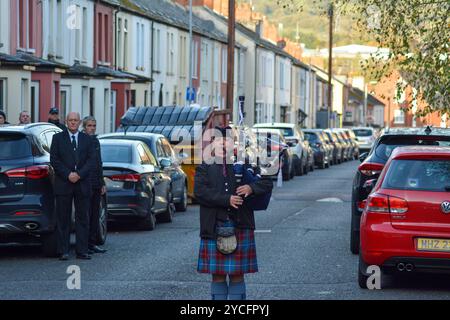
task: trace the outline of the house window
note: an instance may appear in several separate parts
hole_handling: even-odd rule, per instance
[[[140,27],[140,23],[136,23],[136,61],[136,69],[140,69],[141,65],[140,64],[141,58],[140,60],[141,51],[141,47],[142,45],[140,41],[141,37],[140,36],[141,29]]]
[[[88,87],[84,86],[82,88],[81,106],[82,115],[83,117],[87,115],[88,111],[87,106],[88,108]]]
[[[17,10],[17,31],[18,29],[17,38],[17,44],[19,48],[34,53],[34,40],[33,29],[35,22],[34,10],[33,4],[34,0],[19,0]]]
[[[155,33],[154,50],[154,69],[156,72],[160,72],[161,70],[161,32],[159,29],[155,29]]]
[[[285,89],[285,76],[284,63],[282,62],[280,62],[280,89],[283,90]]]
[[[126,20],[124,20],[124,27],[123,31],[124,35],[123,52],[124,52],[123,57],[123,64],[122,64],[125,70],[129,69],[128,68],[128,62],[127,64],[128,58],[128,21]]]
[[[399,109],[394,111],[394,124],[404,124],[405,122],[405,112],[402,110]]]
[[[98,29],[98,40],[97,38],[98,46],[98,58],[101,63],[103,60],[103,29],[103,15],[100,13],[98,13],[98,19],[97,23]]]
[[[118,57],[117,56],[118,64],[119,68],[122,67],[123,55],[123,50],[122,52],[123,47],[122,44],[123,40],[122,23],[122,19],[120,18],[118,18],[117,23],[117,35]]]
[[[90,88],[89,101],[89,115],[91,116],[95,116],[95,88]]]
[[[244,53],[240,53],[239,56],[239,84],[242,85],[244,84],[245,72],[245,58]]]
[[[200,67],[201,69],[201,77],[203,81],[208,81],[209,79],[208,73],[210,65],[209,64],[209,47],[208,43],[204,42],[202,42],[202,46],[201,49],[202,55],[201,59],[202,62]]]
[[[23,111],[28,109],[28,80],[26,79],[22,79],[21,84],[21,103],[20,110]]]
[[[6,79],[0,79],[0,110],[5,112],[6,110]]]
[[[198,62],[199,64],[198,57],[198,51],[199,49],[198,42],[194,42],[193,49],[193,78],[197,79],[198,77]]]
[[[186,61],[187,43],[186,36],[180,36],[180,40],[179,44],[180,48],[179,47],[180,56],[179,54],[180,59],[179,63],[180,67],[180,77],[183,77],[183,79],[186,75]]]
[[[288,107],[286,106],[281,106],[280,109],[280,120],[282,123],[286,123],[288,122],[287,115],[287,111]]]
[[[131,99],[130,106],[136,106],[136,90],[131,90]]]
[[[81,29],[79,28],[77,28],[75,32],[75,59],[79,61],[81,60]],[[76,12],[80,12],[80,6],[77,5],[76,8]]]
[[[167,32],[167,60],[168,58],[167,64],[168,62],[167,69],[167,75],[173,75],[174,73],[174,63],[175,65],[174,56],[174,49],[175,51],[174,44],[174,34],[170,32]]]
[[[227,69],[228,59],[227,48],[222,48],[222,82],[225,83],[227,82]]]
[[[109,41],[108,37],[109,23],[109,15],[104,15],[104,27],[103,31],[104,45],[104,52],[103,56],[104,58],[104,62],[110,62],[109,51]]]
[[[82,29],[82,56],[83,62],[86,62],[87,60],[87,49],[88,29],[88,19],[87,8],[84,7],[83,9],[82,22],[83,20]]]
[[[214,49],[213,56],[213,81],[215,82],[219,82],[219,50],[217,46],[214,46],[213,51]]]

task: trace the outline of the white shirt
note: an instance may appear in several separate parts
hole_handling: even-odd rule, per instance
[[[71,145],[72,143],[72,136],[75,136],[75,139],[77,147],[78,147],[78,138],[79,134],[78,130],[74,135],[72,132],[68,131]]]

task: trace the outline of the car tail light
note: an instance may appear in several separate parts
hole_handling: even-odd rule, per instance
[[[406,200],[400,198],[389,196],[389,202],[390,212],[393,214],[402,214],[407,212],[408,210],[408,204]]]
[[[367,206],[367,212],[385,213],[398,214],[402,214],[408,212],[408,204],[406,200],[396,197],[379,194],[376,194],[369,196]]]
[[[357,203],[358,209],[361,213],[365,208],[367,203],[367,199],[362,201],[361,201]]]
[[[14,213],[15,216],[19,216],[34,215],[39,214],[39,212],[33,211],[18,211]]]
[[[384,165],[383,164],[375,163],[371,163],[367,162],[369,163],[362,163],[358,168],[359,171],[364,175],[369,176],[373,176],[379,174],[380,174],[384,167]]]
[[[110,179],[114,181],[127,182],[139,182],[141,178],[142,177],[138,174],[122,174],[118,175],[114,175],[109,177]]]
[[[282,148],[283,147],[279,144],[272,144],[271,147],[271,151],[280,151]]]
[[[21,178],[36,179],[40,179],[45,178],[49,176],[49,167],[45,165],[40,165],[36,166],[32,166],[14,169],[10,170],[4,173],[10,178]]]

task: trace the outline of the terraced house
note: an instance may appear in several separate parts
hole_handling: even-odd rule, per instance
[[[33,121],[46,121],[49,109],[55,106],[61,108],[61,116],[73,111],[80,112],[82,116],[93,115],[98,119],[98,132],[113,132],[120,124],[120,119],[130,106],[158,106],[187,105],[186,92],[189,85],[189,55],[191,44],[189,40],[189,14],[185,0],[1,0],[0,6],[0,110],[5,110],[10,121],[15,123],[21,110],[31,111]],[[236,24],[235,67],[233,110],[233,118],[238,119],[240,101],[242,104],[245,124],[250,125],[260,122],[290,122],[306,127],[316,127],[319,111],[327,107],[325,76],[287,52],[286,42],[281,38],[277,43],[264,38],[266,22],[262,21],[253,29],[240,23]],[[199,1],[194,1],[193,32],[192,82],[195,90],[195,104],[212,106],[221,109],[226,109],[227,71],[228,57],[226,5],[221,1]],[[341,115],[344,106],[335,106]],[[338,98],[344,95],[335,93]]]

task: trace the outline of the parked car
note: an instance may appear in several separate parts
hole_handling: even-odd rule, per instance
[[[174,210],[172,189],[170,175],[163,170],[170,165],[170,160],[164,159],[160,161],[161,168],[145,142],[121,139],[100,139],[104,175],[107,189],[108,209],[108,221],[115,221],[130,218],[138,222],[138,227],[143,230],[154,230],[156,218],[160,222],[172,222]]]
[[[344,151],[344,157],[345,161],[349,161],[353,159],[353,153],[354,153],[353,149],[353,145],[350,138],[342,131],[338,129],[332,129],[333,132],[336,133],[336,134],[340,140],[342,145],[343,145]]]
[[[360,152],[369,152],[372,147],[376,139],[375,136],[375,130],[371,127],[353,127],[352,130],[356,137],[356,140],[359,146]]]
[[[315,163],[319,168],[324,169],[330,166],[330,162],[332,157],[332,150],[327,144],[325,139],[323,135],[323,130],[319,129],[304,129],[303,131],[307,139],[312,147],[314,154],[314,159]]]
[[[308,160],[308,141],[305,139],[304,134],[295,124],[283,123],[262,123],[260,124],[255,124],[252,128],[259,128],[276,129],[280,130],[286,141],[294,156],[294,166],[296,175],[300,175],[307,174],[309,170]]]
[[[333,132],[329,129],[325,129],[324,132],[327,135],[329,143],[333,145],[333,163],[335,164],[339,164],[343,162],[344,154],[343,146],[342,145],[335,132]]]
[[[360,220],[364,205],[363,201],[367,199],[369,192],[364,186],[368,180],[377,179],[393,150],[400,146],[416,145],[417,146],[429,145],[436,146],[450,146],[450,130],[437,128],[435,129],[428,128],[398,128],[386,130],[383,135],[378,138],[370,152],[361,154],[360,158],[361,164],[355,174],[353,182],[352,192],[351,226],[350,230],[351,234],[350,249],[352,253],[356,254],[359,252],[360,238]]]
[[[21,126],[0,126],[0,243],[34,243],[41,244],[44,254],[48,256],[56,256],[56,224],[55,205],[53,187],[54,171],[50,164],[50,148],[52,140],[54,134],[61,132],[59,128],[52,124],[46,123],[37,123]],[[106,239],[106,214],[105,199],[102,200],[97,243],[102,245]]]
[[[170,143],[163,135],[143,132],[132,132],[128,133],[117,133],[107,134],[99,136],[99,140],[106,139],[118,139],[140,141],[144,143],[150,150],[153,156],[156,158],[157,166],[162,167],[161,162],[165,161],[166,165],[163,170],[166,173],[170,176],[172,183],[173,202],[175,205],[177,211],[186,211],[188,203],[188,186],[187,177],[181,167],[181,160],[175,153]]]
[[[412,146],[397,148],[393,151],[367,201],[361,219],[361,240],[358,281],[361,288],[367,288],[367,269],[370,264],[378,266],[385,272],[411,273],[415,272],[450,273],[449,265],[450,249],[450,226],[449,222],[450,206],[450,147],[439,147],[435,146],[423,147]]]
[[[295,173],[294,164],[294,159],[293,154],[286,141],[280,131],[276,129],[265,129],[253,128],[252,130],[254,131],[258,140],[258,144],[265,147],[266,155],[273,160],[274,163],[270,163],[271,166],[277,165],[281,168],[283,181],[287,181],[294,177]],[[277,178],[277,174],[273,174],[273,178]],[[274,158],[276,154],[278,154],[278,158]],[[273,171],[279,172],[279,168]],[[263,167],[266,163],[262,163]]]
[[[337,150],[335,146],[330,138],[326,133],[325,130],[322,130],[322,137],[330,151],[329,160],[330,158],[330,165],[333,165],[337,163],[337,161],[335,161],[337,153]]]

